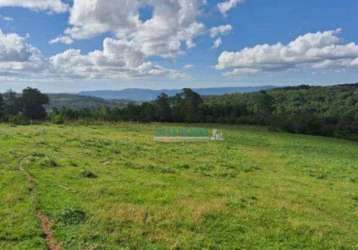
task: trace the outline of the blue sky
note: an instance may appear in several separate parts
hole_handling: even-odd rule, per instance
[[[123,0],[77,0],[71,1],[51,0],[0,0],[0,91],[5,91],[9,89],[20,90],[28,85],[49,92],[77,92],[83,90],[136,88],[169,88],[234,86],[314,84],[327,84],[353,82],[358,82],[358,14],[358,1],[352,0],[306,0],[296,1],[274,0],[138,0],[129,1]]]

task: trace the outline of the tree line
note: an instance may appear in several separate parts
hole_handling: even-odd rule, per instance
[[[54,111],[51,115],[52,119],[57,121],[87,119],[110,121],[164,122],[207,123],[242,124],[267,126],[272,130],[317,135],[341,137],[358,140],[358,84],[350,84],[328,87],[313,87],[305,85],[294,87],[281,88],[253,93],[241,93],[219,96],[202,97],[190,89],[186,89],[172,98],[162,93],[155,101],[138,104],[130,104],[123,108],[115,108],[111,109],[106,107],[94,110],[87,109],[83,110],[74,110],[66,108]]]
[[[28,88],[23,91],[22,95],[17,95],[12,92],[5,93],[0,99],[1,120],[10,121],[15,118],[38,119],[48,119],[55,123],[63,123],[67,121],[85,120],[89,122],[94,121],[108,121],[113,122],[124,121],[147,122],[208,123],[260,125],[268,127],[272,130],[316,135],[342,137],[350,139],[358,140],[358,84],[347,84],[328,87],[314,87],[305,85],[294,87],[289,87],[251,93],[241,93],[219,96],[202,96],[190,89],[183,89],[181,93],[171,97],[163,93],[154,101],[137,104],[129,104],[123,107],[104,107],[92,109],[74,109],[68,108],[52,109],[47,118],[44,105],[48,104],[48,97],[35,89]]]
[[[0,120],[2,121],[15,123],[19,124],[23,123],[27,123],[33,120],[43,120],[47,118],[47,113],[44,105],[49,104],[49,100],[48,96],[40,92],[39,90],[31,88],[27,88],[22,91],[22,94],[18,94],[12,91],[9,91],[3,94],[0,94]]]

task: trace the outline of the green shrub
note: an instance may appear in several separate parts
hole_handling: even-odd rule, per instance
[[[9,122],[14,125],[28,125],[30,124],[30,120],[24,116],[20,114],[12,116],[11,115],[8,119]]]
[[[55,124],[64,124],[65,122],[65,121],[64,117],[60,114],[55,114],[57,115],[53,115],[50,117],[50,121]]]

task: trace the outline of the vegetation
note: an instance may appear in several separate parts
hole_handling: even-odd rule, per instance
[[[348,84],[329,87],[313,87],[307,86],[291,87],[276,89],[266,92],[262,92],[251,94],[237,94],[220,97],[213,97],[208,100],[209,105],[213,108],[221,107],[217,113],[220,122],[233,123],[242,123],[267,125],[276,130],[281,130],[289,132],[342,137],[358,140],[358,84]]]
[[[116,90],[110,91],[112,90],[96,91],[85,91],[78,93],[82,96],[97,97],[102,98],[106,100],[131,100],[137,102],[147,102],[155,100],[160,94],[164,93],[171,97],[177,94],[182,91],[175,89],[163,89],[159,90],[145,89],[131,88],[133,89],[125,89],[117,91]],[[274,88],[274,86],[260,86],[256,87],[255,86],[251,87],[226,87],[208,88],[204,88],[192,89],[201,95],[205,96],[216,95],[222,95],[232,93],[244,93],[257,92],[261,90],[268,90]]]
[[[358,227],[358,148],[356,143],[337,139],[270,132],[263,128],[235,126],[214,126],[224,130],[225,142],[181,143],[157,143],[152,140],[156,128],[166,128],[179,125],[159,124],[116,123],[85,126],[76,124],[19,126],[0,125],[0,249],[47,249],[42,229],[37,213],[41,213],[49,217],[53,236],[64,249],[281,249],[357,249]]]
[[[17,124],[26,124],[33,120],[44,120],[47,116],[45,106],[49,106],[50,122],[61,125],[67,121],[83,120],[92,121],[124,121],[157,122],[214,123],[254,125],[264,125],[275,131],[339,137],[358,141],[358,84],[349,84],[330,87],[314,87],[306,86],[290,87],[252,93],[240,93],[221,96],[202,97],[191,89],[185,89],[171,98],[163,92],[155,101],[138,104],[134,103],[125,103],[121,101],[106,101],[98,98],[88,97],[80,97],[74,99],[72,95],[51,95],[51,99],[36,89],[26,88],[20,96],[10,91],[0,96],[0,120],[6,121]]]
[[[127,100],[105,100],[101,98],[87,96],[83,96],[74,94],[48,94],[50,100],[49,105],[46,106],[47,110],[50,112],[55,109],[69,108],[74,110],[91,109],[98,109],[102,107],[117,108],[123,107],[128,104],[134,102]]]
[[[190,89],[185,89],[174,97],[170,97],[163,93],[155,101],[138,104],[130,104],[124,107],[116,108],[103,107],[98,109],[73,110],[68,108],[56,110],[51,116],[51,120],[83,120],[122,121],[157,122],[182,122],[191,123],[195,122],[214,123],[263,125],[269,127],[273,130],[316,135],[341,137],[349,139],[358,140],[358,84],[327,87],[316,87],[304,86],[276,89],[252,93],[226,95],[222,96],[202,97]]]
[[[9,91],[3,95],[0,94],[0,119],[7,121],[18,123],[22,123],[28,120],[42,120],[46,118],[47,114],[44,105],[47,105],[49,103],[49,99],[47,95],[41,93],[39,90],[31,88],[27,88],[23,90],[22,95],[18,96],[15,92]]]

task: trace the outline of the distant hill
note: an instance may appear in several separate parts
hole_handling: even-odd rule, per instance
[[[59,108],[65,107],[75,109],[81,109],[86,108],[91,109],[100,107],[104,106],[111,107],[117,107],[125,105],[131,102],[132,101],[120,100],[106,100],[102,98],[88,96],[84,96],[71,94],[48,94],[50,101],[50,103],[48,107],[50,109],[56,108],[61,109]]]
[[[141,89],[126,89],[118,91],[85,91],[78,94],[48,94],[51,103],[48,105],[48,109],[67,107],[67,108],[78,109],[88,108],[89,109],[93,109],[104,106],[111,107],[120,107],[132,102],[140,102],[153,100],[163,92],[171,96],[173,96],[182,91],[179,89],[165,89],[161,90]],[[256,92],[262,90],[269,90],[275,88],[272,86],[263,86],[259,87],[236,87],[195,89],[193,90],[204,96],[214,96],[227,94]]]
[[[173,96],[182,91],[179,89],[166,89],[158,90],[130,88],[131,89],[127,89],[115,91],[110,90],[88,91],[84,91],[79,93],[79,95],[84,96],[95,97],[102,98],[108,100],[121,100],[144,101],[149,101],[153,100],[162,93],[165,93],[170,96]],[[256,92],[262,90],[269,90],[275,88],[274,86],[259,86],[257,87],[233,87],[211,88],[198,88],[193,90],[201,95],[205,96],[220,95],[236,93],[245,93]]]

